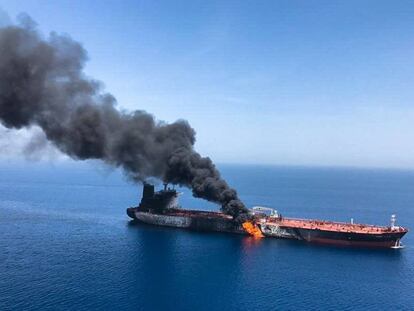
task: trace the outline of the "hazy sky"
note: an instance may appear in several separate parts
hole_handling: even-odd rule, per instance
[[[219,162],[313,165],[346,165],[357,166],[414,167],[414,1],[293,1],[83,1],[1,0],[0,5],[13,19],[19,12],[27,12],[39,25],[40,30],[46,34],[53,30],[69,34],[88,50],[90,59],[86,69],[87,74],[104,82],[108,91],[115,95],[121,108],[147,110],[161,120],[172,121],[181,118],[187,119],[197,131],[197,150]]]

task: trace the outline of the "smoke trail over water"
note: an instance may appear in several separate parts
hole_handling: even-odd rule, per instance
[[[99,82],[84,75],[83,68],[88,55],[80,44],[69,37],[52,33],[45,39],[37,30],[33,21],[27,15],[19,24],[0,28],[0,122],[9,129],[19,129],[34,126],[40,127],[49,141],[61,151],[76,160],[99,159],[112,166],[122,168],[131,179],[138,182],[150,177],[155,177],[167,182],[190,187],[194,196],[220,204],[223,211],[241,220],[245,217],[247,211],[234,189],[230,188],[212,162],[208,157],[203,157],[194,150],[195,132],[185,120],[180,120],[170,124],[158,121],[151,115],[144,111],[138,110],[130,113],[120,112],[116,107],[116,99],[110,94],[102,92]]]

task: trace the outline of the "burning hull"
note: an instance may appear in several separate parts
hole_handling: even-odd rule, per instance
[[[393,230],[388,227],[381,227],[365,225],[354,225],[342,223],[329,222],[325,222],[319,227],[315,227],[314,223],[319,221],[305,220],[296,220],[287,218],[282,220],[271,220],[263,219],[255,223],[265,237],[292,239],[315,243],[344,246],[382,248],[401,248],[400,239],[406,234],[407,230],[400,227]],[[140,222],[152,225],[180,228],[201,231],[210,231],[242,234],[248,235],[242,226],[235,225],[231,217],[222,213],[188,210],[173,210],[160,214],[141,211],[137,208],[128,208],[127,213],[130,217]],[[360,228],[359,231],[353,227]]]
[[[153,225],[172,227],[201,231],[210,231],[243,234],[247,234],[242,227],[234,223],[232,217],[221,213],[190,210],[169,210],[162,213],[156,213],[145,211],[141,211],[137,208],[128,208],[127,213],[130,217],[140,222]]]
[[[164,190],[155,192],[152,185],[144,184],[142,199],[138,207],[127,208],[127,214],[132,218],[140,222],[153,225],[181,228],[202,231],[224,232],[251,235],[257,238],[268,237],[292,239],[315,243],[363,247],[374,247],[397,248],[401,247],[400,239],[409,231],[405,228],[395,226],[395,214],[390,227],[315,220],[284,218],[272,209],[264,207],[253,207],[251,213],[251,220],[238,225],[232,217],[223,213],[181,209],[177,203],[178,192],[165,186]],[[262,213],[271,210],[270,215]]]

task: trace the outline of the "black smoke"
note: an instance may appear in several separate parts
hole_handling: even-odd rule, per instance
[[[103,92],[100,82],[87,77],[82,70],[87,59],[87,53],[81,45],[68,36],[51,33],[46,39],[41,35],[29,17],[24,17],[19,24],[0,28],[0,122],[9,129],[17,129],[38,126],[42,129],[47,139],[62,152],[77,160],[99,159],[112,166],[122,168],[131,179],[138,182],[150,177],[155,177],[169,183],[177,184],[191,188],[194,196],[220,204],[224,212],[233,216],[240,221],[246,217],[247,211],[234,189],[230,188],[213,163],[208,157],[203,157],[194,150],[195,132],[185,120],[180,120],[170,124],[159,121],[143,110],[138,110],[131,113],[122,112],[116,108],[116,100],[112,95]]]

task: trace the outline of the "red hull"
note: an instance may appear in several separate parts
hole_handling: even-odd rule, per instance
[[[316,238],[309,241],[308,242],[327,245],[342,246],[353,247],[374,248],[385,248],[400,247],[400,246],[399,242],[396,246],[396,243],[392,241],[373,242],[371,241],[356,241],[336,240],[324,238]]]
[[[401,247],[400,239],[406,234],[408,230],[402,227],[392,227],[365,225],[361,224],[345,223],[315,220],[284,218],[270,218],[260,219],[261,228],[265,235],[280,238],[290,238],[307,241],[307,242],[331,245],[359,247],[374,248],[397,248]]]

